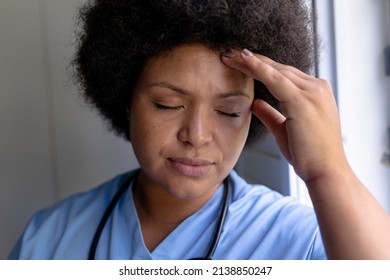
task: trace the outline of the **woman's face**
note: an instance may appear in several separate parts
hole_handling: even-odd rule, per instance
[[[141,167],[142,185],[160,188],[167,193],[181,199],[193,199],[211,195],[235,165],[245,144],[249,129],[251,117],[251,106],[254,96],[253,80],[236,70],[231,69],[222,63],[218,54],[201,45],[189,45],[176,48],[168,53],[164,53],[149,60],[142,72],[133,94],[130,110],[130,132],[133,149]]]

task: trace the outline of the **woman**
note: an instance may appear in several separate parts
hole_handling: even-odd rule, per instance
[[[75,61],[76,71],[84,96],[108,121],[113,130],[130,141],[141,168],[119,176],[91,191],[71,197],[35,215],[12,253],[10,258],[31,259],[189,259],[193,258],[236,259],[319,259],[328,258],[349,259],[390,258],[390,219],[354,174],[347,161],[343,149],[336,105],[328,82],[307,75],[313,60],[314,41],[310,28],[310,17],[301,1],[192,1],[120,1],[96,0],[85,5],[81,14],[83,25]],[[264,133],[263,125],[273,133],[282,152],[308,187],[315,211],[298,204],[292,199],[278,194],[263,186],[249,185],[232,170],[243,148]]]

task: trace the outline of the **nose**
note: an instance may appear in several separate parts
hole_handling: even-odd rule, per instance
[[[178,133],[178,139],[182,142],[190,145],[197,148],[204,146],[211,142],[213,137],[212,132],[212,124],[210,119],[206,112],[198,109],[193,110],[188,112],[184,118],[181,126]]]

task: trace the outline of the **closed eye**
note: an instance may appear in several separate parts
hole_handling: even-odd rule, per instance
[[[156,108],[162,110],[178,110],[182,108],[184,107],[182,106],[170,106],[163,104],[159,103],[155,103]],[[233,118],[237,118],[240,117],[240,113],[238,112],[234,112],[230,113],[218,110],[215,111],[222,116],[227,117]]]
[[[163,104],[157,103],[155,103],[155,105],[157,109],[166,110],[177,110],[182,108],[184,106],[168,106]]]
[[[218,113],[223,116],[227,117],[236,118],[240,117],[240,113],[237,112],[229,113],[222,111],[217,110]]]

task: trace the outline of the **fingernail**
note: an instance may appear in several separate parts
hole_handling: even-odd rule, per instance
[[[222,52],[221,55],[222,56],[229,58],[233,58],[237,56],[235,54],[231,52],[225,51],[226,52]]]
[[[253,53],[247,49],[245,47],[242,51],[242,53],[246,56],[253,56]]]

